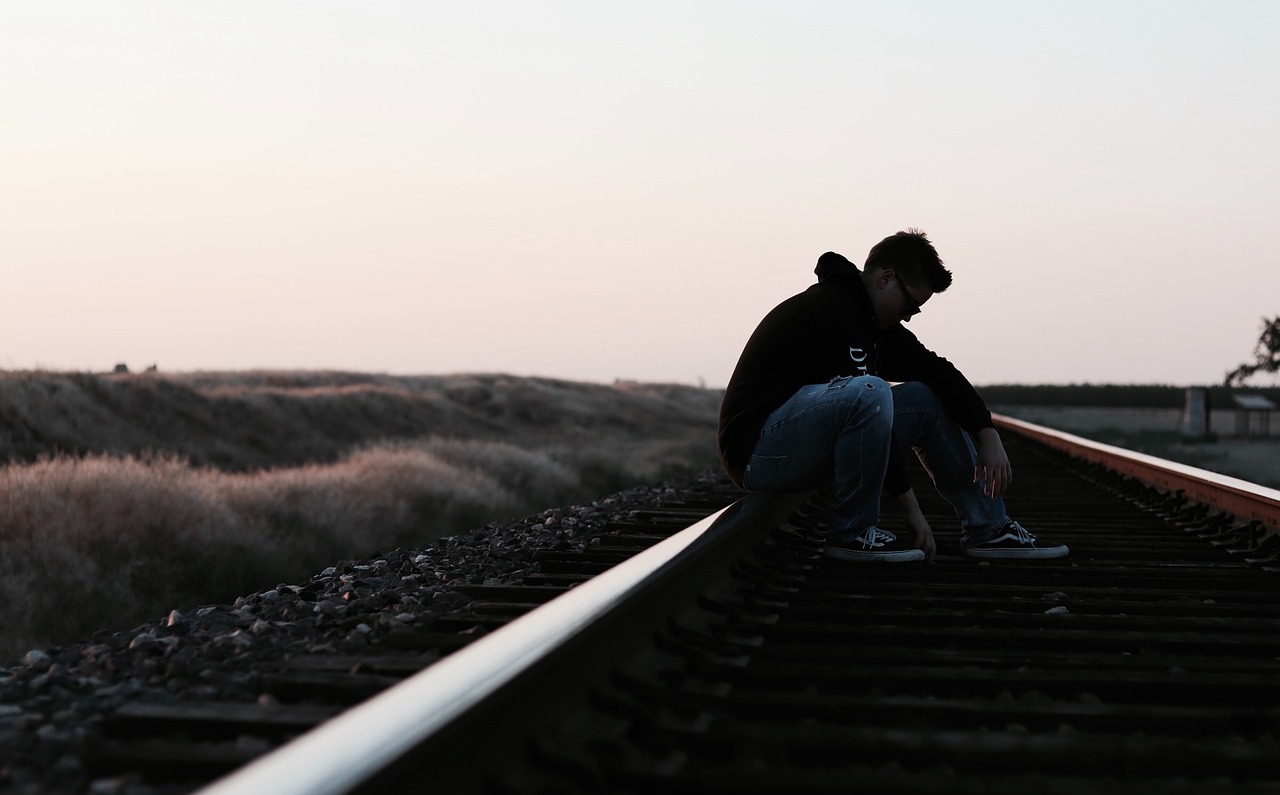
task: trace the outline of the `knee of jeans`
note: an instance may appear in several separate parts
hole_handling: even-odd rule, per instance
[[[940,406],[941,402],[931,387],[924,383],[912,381],[899,384],[891,388],[897,401],[902,404],[918,407]]]
[[[853,377],[848,379],[848,385],[856,388],[863,392],[874,392],[880,395],[886,394],[891,396],[892,390],[889,384],[883,379],[877,376],[871,375],[862,375],[864,376]]]
[[[876,376],[867,375],[856,379],[868,398],[876,403],[891,409],[893,401],[893,391],[888,382]]]
[[[882,419],[891,424],[893,415],[893,392],[888,383],[879,377],[867,375],[852,379],[848,385],[851,389],[847,400],[843,401],[847,418],[855,413],[869,415]]]

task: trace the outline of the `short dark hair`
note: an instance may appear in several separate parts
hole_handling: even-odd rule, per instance
[[[944,292],[952,283],[952,274],[944,266],[934,247],[923,231],[915,228],[908,228],[884,239],[871,248],[865,262],[865,268],[869,270],[874,268],[891,269],[900,274],[905,280],[915,283],[922,283],[935,293]]]

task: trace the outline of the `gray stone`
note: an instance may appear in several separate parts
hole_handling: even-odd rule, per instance
[[[46,671],[53,665],[53,660],[48,654],[41,650],[31,650],[23,657],[23,663],[28,667],[38,672]]]
[[[159,645],[155,636],[148,633],[139,633],[130,641],[128,649],[138,651],[149,651],[157,648]]]

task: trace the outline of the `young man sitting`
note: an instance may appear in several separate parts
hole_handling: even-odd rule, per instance
[[[817,284],[779,304],[763,319],[746,344],[726,390],[720,412],[718,442],[723,466],[736,484],[751,491],[803,492],[835,484],[825,555],[842,560],[904,562],[932,559],[936,551],[933,533],[920,508],[906,472],[903,447],[913,449],[961,520],[963,553],[974,558],[1054,559],[1068,555],[1068,547],[1038,539],[1006,514],[1003,495],[1012,481],[1012,467],[984,400],[956,367],[924,346],[904,326],[934,295],[949,288],[952,278],[924,233],[913,229],[887,237],[872,248],[861,271],[840,254],[824,253],[816,263]],[[904,539],[879,526],[882,491],[894,498],[903,512]]]

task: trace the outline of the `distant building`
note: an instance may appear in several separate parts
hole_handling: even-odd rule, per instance
[[[114,366],[113,373],[120,374],[125,374],[129,372],[128,367],[126,363],[119,363]]]
[[[1248,438],[1266,438],[1270,436],[1270,423],[1271,415],[1277,407],[1275,403],[1262,395],[1252,394],[1233,394],[1232,398],[1236,408],[1236,436]]]

